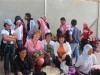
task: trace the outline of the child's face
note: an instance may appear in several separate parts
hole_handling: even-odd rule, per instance
[[[25,58],[27,53],[26,50],[21,50],[23,51],[19,52],[20,58]]]
[[[59,43],[62,44],[64,43],[65,39],[64,37],[60,37],[59,39]]]
[[[51,40],[52,37],[49,33],[46,37],[46,40]]]
[[[91,49],[93,48],[89,49],[88,54],[89,55],[91,55],[93,53],[93,49]]]

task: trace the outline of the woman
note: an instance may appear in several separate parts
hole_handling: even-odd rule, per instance
[[[13,70],[12,65],[13,62],[12,61],[15,53],[15,49],[16,37],[15,32],[11,27],[13,24],[11,20],[10,19],[6,19],[4,22],[4,28],[1,32],[2,38],[2,45],[5,57],[4,58],[4,67],[5,75],[9,75],[10,68],[9,70],[10,67],[11,69],[12,70]],[[10,63],[10,66],[9,65]]]
[[[37,21],[38,24],[42,33],[41,32],[42,36],[42,40],[43,39],[45,38],[45,34],[50,31],[47,27],[45,21],[41,18],[40,17]]]
[[[81,35],[82,38],[81,43],[81,47],[83,51],[83,47],[87,44],[89,43],[88,40],[91,34],[92,36],[93,32],[90,28],[89,28],[87,23],[84,23],[83,26],[83,33]]]
[[[18,48],[20,49],[23,44],[23,27],[21,23],[21,20],[16,20],[15,25],[15,30],[14,28],[16,35],[16,39],[17,41],[16,40]]]
[[[25,13],[25,17],[24,17],[27,22],[26,28],[27,36],[27,40],[31,38],[33,31],[38,28],[38,27],[33,19],[32,17],[31,19],[31,14],[29,13]]]
[[[15,75],[33,75],[33,72],[32,61],[28,55],[27,54],[27,49],[24,47],[22,47],[19,51],[19,52],[18,56],[14,58],[14,64],[13,62],[14,69],[15,73],[14,71]]]
[[[50,65],[50,58],[52,63],[54,56],[54,50],[55,42],[51,40],[52,38],[52,33],[47,33],[45,34],[45,38],[46,39],[42,40],[42,44],[45,52],[45,63],[43,64],[48,65]]]
[[[37,29],[33,32],[32,36],[33,37],[26,42],[25,47],[29,50],[27,50],[29,55],[32,56],[34,55],[38,58],[34,59],[34,63],[38,66],[38,68],[42,66],[44,62],[44,61],[43,57],[39,57],[38,51],[39,52],[40,51],[44,52],[43,49],[41,41],[39,41],[40,35],[41,35],[41,31]]]
[[[76,69],[76,71],[77,75],[80,75],[82,72],[84,75],[88,75],[89,72],[92,66],[97,64],[98,63],[95,55],[93,54],[92,53],[93,49],[91,45],[90,44],[86,44],[84,47],[82,55],[80,55],[75,65]]]
[[[65,35],[66,34],[66,30],[67,32],[70,28],[70,24],[69,26],[66,22],[66,20],[63,16],[60,20],[61,24],[57,31],[57,36],[58,38],[61,34]]]
[[[65,41],[65,39],[64,35],[60,35],[58,38],[58,42],[56,42],[54,49],[54,53],[56,57],[56,58],[54,62],[57,67],[60,68],[60,63],[64,61],[66,61],[66,65],[69,66],[71,66],[72,65],[71,60],[71,52],[72,54],[71,48],[68,42]]]
[[[21,24],[23,27],[23,37],[24,35],[23,40],[23,45],[25,45],[26,41],[26,36],[27,36],[26,32],[25,23],[24,23],[22,18],[20,16],[16,16],[15,19],[14,23],[16,26],[16,21],[21,20]]]

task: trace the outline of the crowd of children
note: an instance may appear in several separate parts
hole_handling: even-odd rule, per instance
[[[46,75],[46,73],[42,72],[41,73],[41,68],[42,68],[49,65],[50,66],[56,67],[62,72],[60,73],[64,72],[64,69],[61,68],[61,64],[65,61],[65,65],[69,67],[71,66],[76,67],[76,72],[75,74],[79,75],[83,74],[85,75],[89,75],[91,68],[94,65],[98,65],[98,62],[95,55],[93,53],[93,47],[89,44],[89,40],[88,40],[93,33],[93,31],[89,28],[87,23],[84,23],[83,26],[83,31],[80,30],[77,26],[77,21],[76,19],[72,19],[71,21],[71,25],[69,24],[67,24],[66,20],[63,16],[60,20],[61,23],[58,29],[57,30],[57,36],[56,40],[53,40],[52,37],[53,36],[50,29],[49,23],[46,22],[46,17],[44,16],[40,17],[37,21],[37,26],[30,13],[25,13],[25,18],[24,18],[27,22],[26,24],[24,23],[22,18],[20,16],[16,16],[15,18],[14,25],[10,19],[6,19],[4,22],[4,28],[1,32],[2,36],[2,45],[1,43],[3,54],[4,52],[4,67],[5,75],[9,75],[9,70],[13,71],[15,75]],[[73,61],[72,59],[75,55],[76,59],[76,60],[74,64],[72,63]],[[79,49],[83,50],[82,51],[82,54],[80,55]],[[82,40],[79,39],[82,38]],[[81,45],[80,43],[81,40]],[[10,67],[9,65],[10,63]],[[42,74],[39,74],[40,73]]]

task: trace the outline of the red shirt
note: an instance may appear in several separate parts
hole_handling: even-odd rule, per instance
[[[93,34],[93,31],[89,28],[84,28],[83,30],[82,37],[83,35],[83,39],[88,39],[91,34]]]

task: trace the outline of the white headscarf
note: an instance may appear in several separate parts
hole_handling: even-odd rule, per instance
[[[82,56],[87,58],[91,55],[88,55],[89,48],[90,49],[93,47],[89,44],[86,44],[84,47],[83,51]]]
[[[91,69],[92,64],[93,66],[92,55],[89,55],[88,52],[92,47],[90,44],[86,44],[84,47],[83,52],[82,54],[84,63],[88,66],[87,67],[88,69],[90,67]]]

